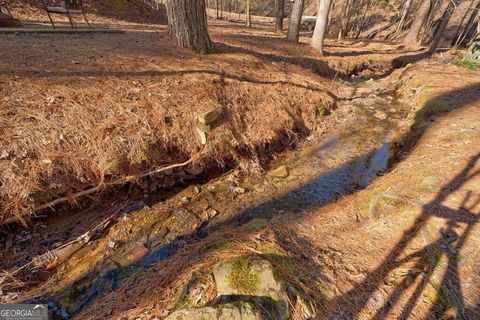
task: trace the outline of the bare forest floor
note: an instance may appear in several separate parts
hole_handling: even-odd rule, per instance
[[[266,23],[251,30],[238,23],[211,20],[209,29],[217,52],[206,57],[171,45],[164,25],[130,24],[123,34],[50,35],[0,34],[0,193],[0,221],[16,219],[28,222],[32,215],[50,215],[45,219],[34,219],[26,230],[8,225],[2,236],[0,267],[11,272],[1,277],[2,302],[23,301],[49,301],[63,313],[74,314],[79,319],[162,318],[181,306],[184,290],[196,277],[204,279],[195,307],[211,304],[216,293],[209,271],[219,261],[240,256],[261,257],[276,267],[280,274],[312,301],[315,317],[333,319],[411,318],[416,319],[479,318],[478,248],[480,111],[479,71],[455,67],[451,53],[403,67],[423,58],[421,51],[375,41],[327,41],[326,56],[321,58],[308,44],[308,38],[302,38],[300,44],[289,44]],[[307,203],[318,195],[318,180],[337,183],[337,174],[362,159],[374,157],[388,139],[390,168],[368,186],[358,181],[324,199]],[[100,225],[106,219],[108,226],[85,247],[79,247],[60,258],[37,264],[33,271],[12,273],[14,269]],[[208,132],[205,147],[198,133],[197,117],[211,110],[221,110],[221,121]],[[187,167],[140,180],[141,173],[191,159]],[[63,196],[70,205],[56,206],[61,215],[37,208]],[[328,149],[338,136],[356,148],[345,150]],[[307,317],[297,304],[291,305],[294,320]],[[89,197],[74,197],[77,192],[99,186]],[[130,184],[107,187],[110,182],[131,177]],[[124,214],[118,221],[108,218],[113,214]],[[269,172],[286,167],[287,173]]]
[[[26,218],[34,213],[32,207],[44,206],[60,195],[77,193],[121,178],[140,174],[146,170],[175,160],[181,162],[194,156],[198,165],[231,167],[238,165],[247,170],[259,170],[266,154],[306,133],[296,121],[301,120],[310,131],[320,130],[326,124],[316,116],[316,104],[322,104],[327,108],[334,108],[335,97],[349,87],[340,79],[352,75],[380,75],[403,63],[410,56],[418,54],[398,46],[375,43],[335,43],[327,48],[328,56],[323,60],[309,46],[289,43],[264,28],[250,30],[238,24],[214,21],[211,27],[212,37],[216,44],[216,55],[200,56],[171,45],[164,26],[142,25],[131,26],[126,33],[113,36],[109,34],[67,35],[0,35],[2,47],[0,66],[1,117],[9,120],[1,125],[0,221],[12,218]],[[230,120],[209,135],[213,145],[204,151],[195,131],[195,117],[213,109],[221,109]]]

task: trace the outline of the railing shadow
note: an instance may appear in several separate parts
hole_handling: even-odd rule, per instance
[[[480,170],[473,170],[480,159],[480,152],[471,158],[467,166],[439,191],[438,195],[430,202],[424,205],[421,213],[415,220],[411,227],[404,232],[404,236],[397,243],[380,265],[369,273],[363,281],[347,292],[329,301],[332,306],[348,305],[348,319],[356,319],[360,312],[367,304],[369,300],[384,282],[390,272],[407,262],[417,260],[413,268],[422,269],[427,263],[428,271],[421,275],[421,280],[403,308],[400,319],[405,319],[409,317],[431,277],[438,267],[438,262],[444,255],[448,260],[448,265],[438,286],[438,294],[430,309],[429,314],[425,319],[441,319],[447,310],[444,304],[446,298],[449,306],[455,308],[457,319],[476,319],[480,314],[480,309],[467,309],[464,302],[465,298],[462,293],[459,274],[459,259],[457,254],[461,251],[474,226],[478,223],[480,216],[471,211],[480,203],[480,195],[470,206],[465,205],[473,198],[471,193],[466,195],[459,210],[454,210],[442,205],[447,198],[470,180],[480,175]],[[440,230],[438,239],[406,257],[402,259],[401,255],[404,250],[417,236],[421,235],[428,221],[435,217],[446,219],[446,227]],[[403,292],[409,288],[405,283],[401,283],[396,286],[380,309],[375,314],[371,319],[384,319],[385,315],[396,306]],[[456,230],[463,225],[464,229],[459,235]]]
[[[480,170],[471,172],[480,158],[480,153],[471,158],[468,166],[440,191],[435,199],[429,203],[424,205],[422,214],[405,234],[403,238],[390,252],[384,262],[368,275],[366,279],[350,291],[338,297],[333,298],[329,303],[341,305],[355,299],[356,307],[350,311],[350,315],[355,318],[368,301],[369,298],[380,285],[388,273],[399,265],[399,255],[416,234],[417,236],[428,220],[434,217],[441,217],[449,220],[447,227],[440,235],[453,234],[458,223],[466,226],[465,231],[460,234],[451,249],[457,251],[461,249],[474,226],[478,221],[478,216],[471,212],[471,206],[457,210],[453,210],[441,205],[454,191],[459,189],[462,185],[480,174]],[[228,220],[212,229],[208,226],[202,230],[176,239],[182,241],[195,241],[221,229],[222,225],[228,227],[243,224],[257,217],[262,217],[262,213],[269,210],[279,203],[279,199],[273,199],[253,208],[247,208]],[[456,306],[459,315],[465,315],[463,319],[467,319],[472,310],[465,310],[461,289],[458,278],[458,261],[455,255],[444,252],[449,261],[447,273],[453,276],[445,276],[440,283],[450,291],[455,293],[455,301],[450,302]],[[84,306],[106,293],[117,287],[118,282],[109,280],[104,287],[97,281],[94,294],[86,298]],[[163,258],[174,255],[177,250],[176,246],[163,246],[151,252],[152,256],[157,254]],[[447,97],[452,99],[469,91],[478,89],[478,84],[450,92],[434,99],[441,99]],[[296,221],[300,219],[307,209],[317,208],[335,199],[309,204],[294,213]],[[407,258],[411,259],[422,256],[423,252],[442,245],[450,243],[441,238],[437,241]],[[120,269],[102,275],[103,269],[98,272],[88,273],[89,278],[98,278],[115,279],[115,275],[122,270]],[[404,311],[406,315],[410,313],[421,292],[421,287],[418,287]],[[356,158],[353,162],[343,163],[329,173],[341,172],[360,160]],[[456,105],[457,109],[479,99],[479,95],[470,95],[470,99],[464,99]],[[75,282],[60,295],[81,295],[75,288]],[[375,317],[379,320],[383,314],[392,308],[394,304],[389,303],[384,305]],[[400,286],[391,296],[391,301],[397,301],[401,291]],[[431,314],[436,316],[443,313],[437,311],[438,307],[435,302],[432,306]],[[414,126],[417,138],[422,133],[418,127]],[[405,140],[414,133],[410,132],[406,135]],[[178,266],[178,273],[182,273],[182,267]],[[425,276],[424,281],[428,281],[429,272]],[[148,260],[148,264],[152,264],[156,260]],[[138,301],[142,297],[131,297]],[[464,207],[470,198],[464,200]],[[197,259],[201,259],[203,255],[199,254]],[[82,279],[79,279],[78,283],[82,284]],[[370,152],[366,157],[373,156]],[[316,265],[320,270],[322,266]],[[308,251],[308,243],[305,245]],[[359,190],[355,188],[352,192]]]

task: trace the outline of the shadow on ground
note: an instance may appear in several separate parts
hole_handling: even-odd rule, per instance
[[[429,271],[420,275],[422,280],[402,310],[402,316],[408,318],[417,303],[426,284],[437,266],[431,261],[446,256],[448,260],[447,270],[440,284],[437,297],[431,306],[429,317],[438,319],[446,313],[445,301],[456,310],[459,319],[472,319],[479,316],[478,309],[467,308],[465,304],[458,273],[459,261],[457,254],[463,247],[472,229],[478,222],[478,216],[472,212],[473,208],[480,203],[480,198],[475,199],[478,195],[469,194],[464,200],[464,205],[458,210],[453,210],[441,204],[466,182],[480,175],[480,170],[473,171],[480,158],[480,153],[472,157],[469,163],[462,171],[440,190],[434,200],[422,206],[422,213],[405,233],[402,239],[390,251],[385,260],[360,283],[351,290],[327,301],[328,306],[348,306],[344,313],[348,315],[348,319],[356,318],[368,301],[383,282],[391,270],[408,260],[417,260],[418,265],[429,265]],[[242,225],[256,218],[270,218],[279,212],[275,208],[291,201],[303,201],[309,199],[302,199],[304,187],[308,189],[308,185],[280,197],[251,208],[247,208],[230,219],[219,225],[205,226],[199,231],[189,235],[177,238],[171,245],[154,250],[149,257],[155,256],[167,260],[181,250],[182,244],[196,242],[224,229]],[[70,296],[74,299],[83,298],[85,307],[106,293],[120,286],[119,277],[123,269],[117,269],[104,274],[100,267],[99,273],[93,271],[86,276],[91,279],[96,279],[95,288],[86,288],[81,286],[85,279],[80,279],[66,291],[55,295]],[[447,219],[447,226],[439,232],[440,238],[407,257],[400,259],[400,254],[413,238],[421,232],[427,221],[435,216]],[[474,85],[436,97],[430,101],[446,99],[455,102],[455,109],[459,109],[480,99],[479,85]],[[396,305],[405,287],[400,283],[390,295],[386,302],[377,312],[374,319],[382,319],[384,315]],[[306,202],[295,211],[293,206],[286,209],[293,209],[292,218],[300,221],[304,213],[311,209],[317,208],[335,199],[335,196],[318,201]],[[425,126],[421,126],[421,120],[417,118],[417,122],[402,140],[411,148],[421,135],[427,130]],[[301,243],[302,251],[314,253],[315,247],[296,235],[291,235],[297,243]],[[351,166],[360,159],[350,162],[344,163],[328,174],[331,175],[350,170]],[[177,274],[180,275],[197,261],[201,261],[205,256],[199,251],[195,260],[184,266],[178,266]],[[313,270],[321,270],[323,266],[310,259],[307,266]],[[343,193],[355,192],[359,190],[358,186],[347,186]],[[129,303],[137,305],[146,297],[136,296]],[[156,259],[137,263],[143,267],[152,265]],[[464,230],[459,234],[455,233],[458,226],[464,226]],[[378,149],[364,156],[368,158],[373,156]],[[55,298],[46,296],[40,300],[49,300]],[[473,199],[473,207],[465,204]],[[439,253],[438,248],[449,248]],[[455,241],[451,242],[451,235],[455,235]],[[119,315],[113,310],[111,316]],[[322,176],[315,179],[326,178]],[[445,116],[441,113],[438,117]],[[334,190],[341,193],[342,190]],[[101,299],[96,303],[101,303]]]

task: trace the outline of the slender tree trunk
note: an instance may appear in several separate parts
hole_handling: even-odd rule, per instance
[[[404,7],[396,32],[397,35],[402,31],[405,21],[411,6],[412,0],[407,0],[405,3]]]
[[[252,26],[251,21],[251,0],[246,0],[246,25],[247,27],[251,27]]]
[[[470,0],[470,2],[469,6],[465,12],[457,28],[454,36],[452,40],[452,45],[455,45],[456,47],[456,42],[458,39],[464,23],[466,18],[469,13],[473,8],[473,5],[475,0]]]
[[[284,14],[285,0],[277,0],[275,1],[276,7],[276,17],[275,32],[280,33],[282,33],[283,29]]]
[[[345,3],[342,13],[341,20],[341,24],[338,36],[338,40],[340,40],[344,38],[345,36],[348,22],[348,18],[350,5],[350,0],[346,0]]]
[[[360,19],[362,9],[365,3],[365,0],[359,0],[356,2],[352,3],[352,7],[351,11],[353,13],[354,11],[355,15],[354,14],[353,18],[351,14],[351,20],[347,28],[349,36],[353,37],[354,33],[355,35],[355,30]]]
[[[459,0],[450,0],[446,9],[441,19],[441,20],[440,24],[435,33],[430,47],[429,53],[432,54],[435,52],[441,40],[445,30],[456,7],[458,6]]]
[[[423,28],[419,38],[421,43],[423,38],[424,39],[430,37],[429,42],[431,42],[434,33],[439,24],[435,25],[435,19],[437,10],[442,6],[443,2],[447,2],[447,4],[450,0],[446,1],[438,0],[433,0],[430,12],[425,24]],[[435,30],[432,31],[432,29],[436,29]]]
[[[480,0],[479,0],[474,8],[473,6],[472,9],[472,13],[469,18],[465,26],[461,32],[458,31],[460,31],[461,23],[457,31],[457,33],[458,33],[454,39],[455,40],[454,45],[456,47],[462,43],[463,43],[465,39],[469,34],[470,33],[474,35],[475,35],[475,32],[471,32],[471,30],[474,26],[478,15],[480,15]],[[473,4],[473,0],[472,1],[472,6]],[[468,11],[467,13],[464,15],[467,15]]]
[[[363,16],[357,30],[357,32],[355,35],[355,39],[358,39],[362,31],[366,20],[367,14],[370,8],[373,3],[373,0],[371,0],[367,2],[364,12]]]
[[[320,0],[320,1],[316,23],[312,39],[312,44],[311,42],[312,47],[316,49],[323,56],[323,44],[327,28],[327,23],[331,5],[331,0]]]
[[[213,51],[213,47],[208,34],[206,10],[204,0],[168,0],[167,5],[168,27],[168,31],[170,38],[176,41],[180,46],[194,50],[201,53],[209,53]]]
[[[420,32],[428,17],[431,9],[431,0],[423,0],[423,1],[418,11],[415,16],[415,18],[410,28],[408,33],[405,38],[404,42],[409,43],[417,43],[418,45],[418,40]]]
[[[304,0],[295,0],[294,4],[293,5],[291,16],[289,22],[287,37],[287,40],[294,42],[298,42],[301,23],[302,19],[304,3]]]
[[[219,19],[219,0],[215,0],[216,17],[216,19]]]

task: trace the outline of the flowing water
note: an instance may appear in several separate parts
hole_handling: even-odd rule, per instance
[[[134,212],[126,212],[108,229],[108,234],[76,252],[54,272],[47,282],[33,293],[32,302],[46,302],[56,309],[58,318],[68,318],[76,314],[100,295],[121,286],[122,280],[175,253],[176,249],[186,242],[193,241],[225,226],[238,225],[253,219],[268,219],[281,214],[300,214],[333,201],[344,195],[368,186],[376,176],[386,171],[391,165],[395,142],[401,131],[390,119],[401,119],[405,115],[391,108],[397,102],[391,97],[344,102],[355,106],[353,120],[343,125],[319,143],[306,142],[294,150],[286,153],[271,163],[271,169],[284,168],[287,172],[277,177],[268,174],[260,177],[249,177],[239,182],[227,175],[200,185],[192,185],[167,200]],[[373,115],[380,110],[388,114],[389,120]]]

